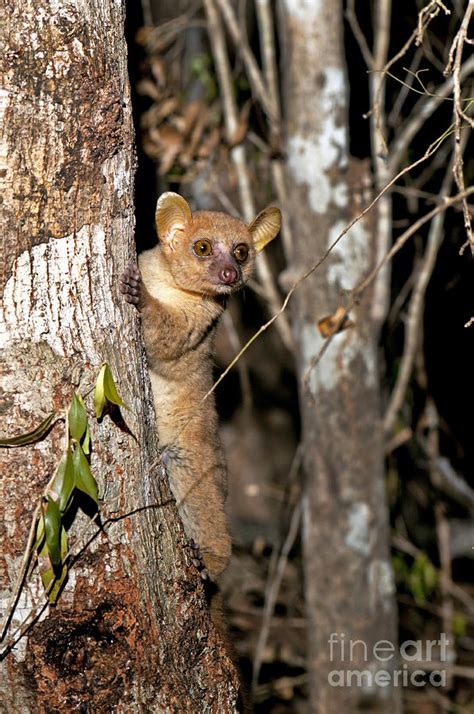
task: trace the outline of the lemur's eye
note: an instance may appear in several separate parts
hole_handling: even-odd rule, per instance
[[[247,259],[249,251],[248,246],[245,244],[238,244],[234,249],[233,254],[237,262],[242,263]]]
[[[193,244],[193,249],[195,254],[199,257],[206,257],[211,255],[213,251],[211,243],[207,240],[202,239],[197,241]]]

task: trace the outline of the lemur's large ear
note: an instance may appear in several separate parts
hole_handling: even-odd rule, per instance
[[[258,214],[251,224],[248,227],[253,239],[256,252],[259,253],[270,241],[274,239],[280,230],[281,224],[281,213],[279,209],[275,207],[268,207]]]
[[[192,216],[190,207],[184,198],[177,194],[172,192],[165,192],[158,199],[155,217],[158,235],[161,241],[168,243],[172,243],[178,233],[184,230],[187,224],[192,221]]]

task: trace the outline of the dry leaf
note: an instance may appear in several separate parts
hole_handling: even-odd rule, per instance
[[[160,174],[165,175],[172,167],[183,146],[183,136],[175,129],[165,125],[159,132],[161,148]]]
[[[202,100],[195,100],[188,103],[184,108],[182,113],[183,117],[183,132],[185,135],[189,135],[195,123],[197,118],[205,112],[207,113],[207,108],[205,104]]]
[[[219,143],[221,138],[221,133],[218,127],[213,127],[204,141],[199,148],[197,154],[199,158],[208,158],[212,154]]]
[[[208,112],[202,112],[197,121],[192,132],[187,149],[181,156],[181,162],[186,168],[192,161],[198,145],[201,140],[207,124],[208,116]]]
[[[135,36],[135,39],[138,44],[143,45],[147,44],[155,28],[151,27],[144,26],[139,28]]]
[[[156,84],[149,79],[144,79],[137,83],[136,89],[138,94],[149,97],[157,102],[161,99],[162,94]]]
[[[345,307],[339,306],[333,315],[326,316],[319,320],[317,324],[321,335],[326,338],[343,331],[354,326],[356,324],[348,317]]]
[[[151,61],[151,71],[154,78],[158,86],[164,87],[166,84],[166,65],[163,59],[160,57],[154,56]]]
[[[173,97],[169,97],[162,100],[156,109],[154,116],[157,124],[160,124],[165,118],[169,118],[179,107],[179,103],[177,99]]]

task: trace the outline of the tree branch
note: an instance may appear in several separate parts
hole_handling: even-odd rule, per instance
[[[407,388],[412,372],[417,347],[419,343],[420,327],[424,303],[424,298],[428,284],[435,266],[438,252],[443,239],[444,211],[434,217],[431,224],[424,256],[411,297],[405,329],[405,336],[403,353],[395,385],[391,395],[384,419],[384,429],[386,433],[390,432],[393,428],[397,414],[404,400]],[[453,158],[444,178],[439,197],[443,200],[450,194],[453,181]]]
[[[454,177],[459,191],[463,191],[465,187],[463,164],[463,153],[461,149],[461,132],[463,120],[474,129],[474,120],[462,109],[461,65],[464,46],[467,38],[467,31],[474,8],[474,0],[469,0],[460,28],[451,46],[447,71],[452,67],[453,71],[452,77],[454,85],[454,106],[453,110],[454,118]],[[466,199],[463,204],[464,224],[472,255],[474,255],[474,237],[470,213]]]
[[[369,71],[374,69],[374,58],[359,24],[355,10],[355,0],[348,0],[348,4],[345,15],[354,36],[357,42],[365,63]]]
[[[270,93],[264,85],[261,72],[245,37],[240,28],[234,11],[229,0],[214,0],[218,5],[227,28],[237,50],[241,56],[243,62],[246,69],[250,84],[256,96],[260,102],[268,117],[270,122],[274,122],[278,123],[278,118],[276,109]],[[205,0],[206,10],[209,3]]]
[[[425,125],[426,121],[440,105],[453,92],[454,81],[451,76],[441,86],[436,89],[436,93],[428,97],[423,97],[417,104],[412,111],[410,120],[403,126],[401,131],[392,144],[390,148],[389,166],[391,174],[396,171],[414,137],[418,132]],[[459,77],[462,82],[474,69],[474,56],[472,56],[461,66]]]

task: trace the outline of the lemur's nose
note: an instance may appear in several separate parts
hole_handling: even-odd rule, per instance
[[[224,267],[221,271],[219,276],[222,283],[228,285],[232,285],[236,283],[238,278],[238,274],[235,268],[228,266],[230,267]]]

